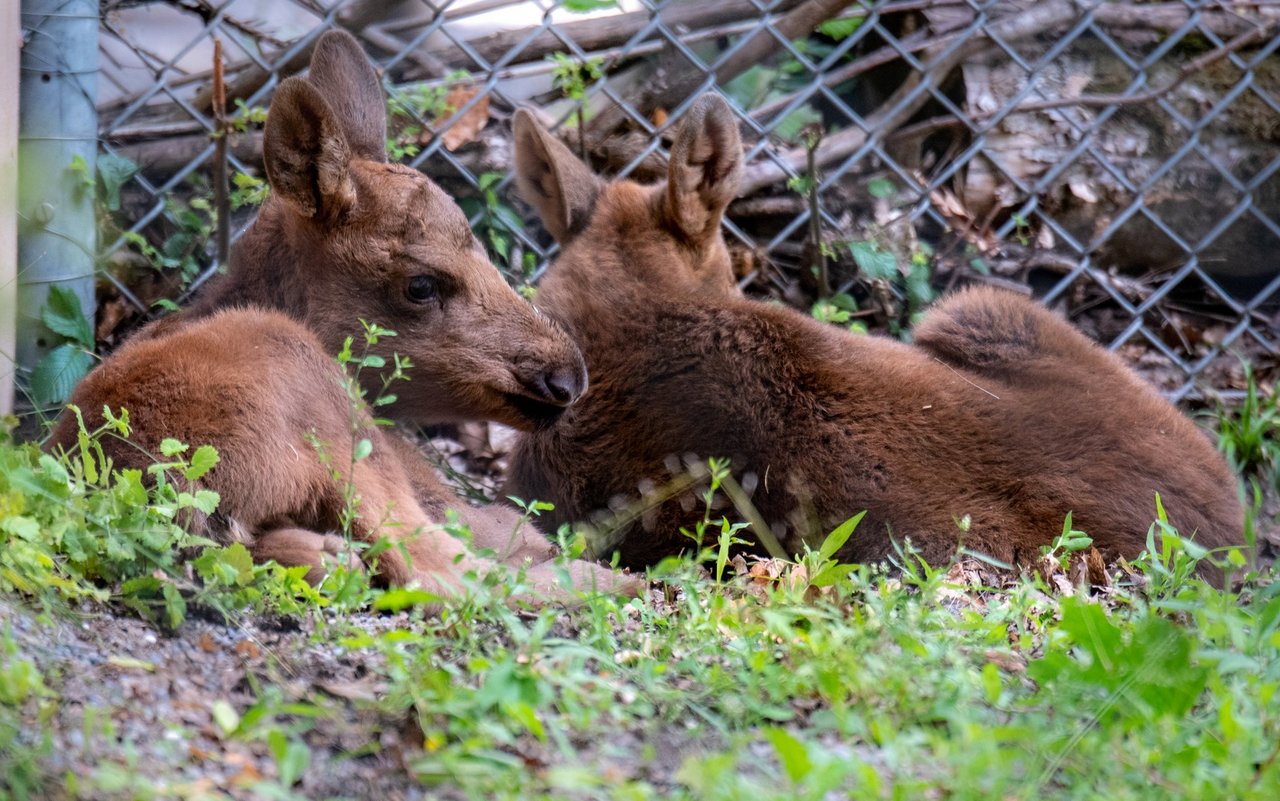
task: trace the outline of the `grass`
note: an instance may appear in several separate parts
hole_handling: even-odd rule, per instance
[[[87,435],[79,457],[57,459],[0,437],[0,598],[59,616],[105,604],[177,629],[196,608],[236,621],[267,613],[310,622],[316,640],[368,660],[377,694],[358,701],[299,699],[286,683],[255,680],[248,703],[213,702],[207,726],[226,748],[264,754],[263,777],[248,789],[201,788],[127,759],[103,764],[86,776],[53,775],[48,768],[60,680],[19,649],[7,628],[0,627],[0,798],[305,797],[307,771],[324,759],[353,707],[379,722],[350,760],[370,759],[387,746],[376,730],[400,730],[399,781],[448,797],[487,799],[1093,799],[1273,799],[1280,788],[1280,582],[1253,574],[1236,591],[1220,592],[1190,576],[1196,558],[1245,564],[1239,553],[1204,554],[1156,520],[1165,540],[1103,587],[1072,585],[1069,562],[1088,545],[1068,522],[1043,571],[1005,579],[973,561],[936,571],[904,555],[902,572],[835,564],[830,557],[841,537],[856,536],[855,522],[797,563],[732,561],[720,547],[657,567],[648,599],[589,596],[578,609],[530,609],[510,601],[523,582],[520,574],[473,576],[469,596],[432,618],[418,614],[415,591],[371,589],[361,573],[338,572],[314,590],[293,570],[252,564],[243,549],[195,541],[175,521],[215,500],[165,476],[198,477],[216,455],[169,442],[157,486],[104,464],[92,442],[127,430],[125,419]],[[395,626],[367,624],[369,608],[398,615]],[[198,554],[187,566],[176,560],[179,548]],[[1259,436],[1275,445],[1273,423]]]

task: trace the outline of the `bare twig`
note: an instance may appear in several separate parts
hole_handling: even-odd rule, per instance
[[[230,130],[226,116],[225,87],[223,79],[223,52],[221,39],[214,38],[212,108],[215,128],[214,135],[215,150],[213,162],[213,177],[214,207],[216,215],[216,257],[219,265],[228,265],[230,246],[230,205],[228,181],[228,137]]]

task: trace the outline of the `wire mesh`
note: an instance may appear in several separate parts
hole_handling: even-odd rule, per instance
[[[460,200],[495,260],[515,282],[536,282],[554,248],[512,191],[509,115],[518,104],[533,104],[600,171],[648,180],[662,174],[666,137],[700,92],[719,91],[740,119],[748,162],[743,191],[724,222],[745,289],[773,295],[839,321],[901,331],[939,292],[975,280],[1030,292],[1059,307],[1105,346],[1121,351],[1175,400],[1211,388],[1230,390],[1237,357],[1274,360],[1280,345],[1280,58],[1280,9],[1269,3],[922,0],[727,0],[723,2],[554,0],[441,2],[176,0],[155,3],[103,2],[100,140],[123,200],[104,223],[100,260],[114,300],[104,312],[126,329],[164,306],[182,303],[220,268],[213,247],[209,183],[217,125],[209,106],[212,38],[223,41],[229,101],[236,108],[227,150],[238,201],[251,200],[261,176],[261,118],[274,86],[305,66],[316,37],[335,25],[356,34],[381,69],[389,100],[391,154],[427,172]],[[234,238],[253,215],[249,202],[235,212]]]

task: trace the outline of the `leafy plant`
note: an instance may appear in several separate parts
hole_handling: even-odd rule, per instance
[[[30,390],[35,404],[45,406],[62,403],[68,398],[76,385],[93,366],[93,353],[96,343],[92,324],[85,315],[78,296],[68,288],[53,285],[41,310],[41,319],[47,329],[63,339],[42,357],[33,368],[30,380]]]
[[[457,70],[448,74],[443,81],[396,87],[389,92],[387,99],[388,128],[391,133],[386,142],[388,157],[391,161],[399,161],[417,156],[421,151],[425,123],[453,114],[456,110],[448,101],[451,90],[459,83],[471,79],[467,71]]]
[[[585,137],[586,109],[586,91],[589,84],[600,79],[603,75],[602,66],[604,61],[600,58],[590,59],[578,59],[561,52],[554,52],[548,58],[553,64],[551,76],[553,87],[575,103],[574,118],[578,133],[579,155],[585,162],[588,158]]]
[[[78,443],[72,452],[56,456],[0,437],[0,592],[19,592],[55,609],[82,599],[116,600],[147,617],[159,617],[174,628],[184,620],[189,602],[225,611],[246,608],[300,610],[300,601],[314,601],[315,594],[302,578],[305,570],[246,564],[248,553],[241,544],[223,548],[184,529],[194,514],[209,515],[216,510],[218,495],[197,484],[217,462],[217,453],[207,445],[190,452],[185,444],[166,439],[149,470],[117,469],[101,444],[104,437],[127,437],[130,431],[127,413],[104,410],[106,421],[98,430],[86,430],[78,408],[68,407],[79,423]],[[202,582],[193,581],[179,566],[180,553],[190,550],[201,552],[195,561]]]
[[[1280,403],[1274,391],[1266,392],[1260,386],[1250,364],[1242,359],[1245,383],[1245,392],[1242,402],[1233,409],[1221,404],[1217,411],[1218,445],[1235,471],[1246,476],[1256,476],[1271,487],[1280,490]]]
[[[519,234],[524,233],[524,222],[512,207],[499,195],[498,188],[505,175],[498,172],[484,172],[477,177],[480,196],[459,198],[458,203],[469,219],[475,219],[474,230],[478,238],[485,243],[496,258],[500,267],[510,274],[526,278],[532,275],[537,263],[536,254],[521,249]]]

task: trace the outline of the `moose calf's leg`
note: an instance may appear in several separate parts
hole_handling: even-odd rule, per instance
[[[323,534],[299,528],[283,528],[272,530],[257,536],[249,549],[256,562],[274,561],[286,567],[305,566],[309,568],[304,578],[314,586],[323,581],[332,564],[341,563],[352,569],[362,568],[357,552],[351,549],[344,538],[335,534]]]

